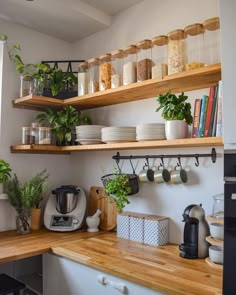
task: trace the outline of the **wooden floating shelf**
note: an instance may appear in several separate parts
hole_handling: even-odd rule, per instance
[[[210,236],[207,236],[206,239],[206,241],[212,245],[223,247],[224,241],[222,240],[216,239]]]
[[[223,142],[221,137],[209,137],[207,138],[193,138],[173,140],[148,141],[138,142],[129,142],[121,143],[105,144],[87,145],[65,146],[36,145],[19,145],[11,146],[11,153],[32,153],[64,154],[69,154],[70,152],[91,151],[121,150],[149,149],[167,148],[198,147],[223,146]]]
[[[23,108],[40,110],[48,107],[55,108],[59,108],[65,105],[71,105],[81,110],[86,109],[96,108],[104,106],[112,105],[139,100],[146,99],[157,96],[159,94],[165,93],[170,90],[174,93],[184,91],[188,91],[205,88],[209,87],[221,79],[221,64],[216,64],[197,69],[165,76],[161,78],[152,79],[116,88],[98,92],[93,94],[88,94],[83,96],[70,98],[65,100],[32,95],[16,99],[13,102],[13,106]]]

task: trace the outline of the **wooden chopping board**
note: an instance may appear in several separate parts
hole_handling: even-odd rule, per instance
[[[115,228],[117,224],[117,207],[115,202],[110,202],[107,196],[103,187],[91,187],[90,190],[89,199],[88,214],[89,216],[93,215],[96,211],[99,208],[102,212],[100,216],[100,223],[99,228],[102,230],[107,230],[107,231],[111,230]]]

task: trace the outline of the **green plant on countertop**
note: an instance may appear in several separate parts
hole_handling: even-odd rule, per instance
[[[64,106],[62,110],[57,111],[59,110],[48,109],[43,113],[39,114],[36,118],[39,122],[44,122],[48,124],[52,127],[52,132],[55,134],[57,145],[71,145],[72,143],[72,129],[77,125],[88,125],[92,123],[91,119],[89,116],[85,115],[82,116],[79,111],[77,111],[74,107],[70,106]]]
[[[126,205],[130,203],[128,199],[128,194],[132,193],[131,192],[131,187],[130,187],[128,175],[124,174],[113,174],[113,178],[108,179],[107,182],[105,186],[105,191],[109,196],[115,200],[117,207],[118,211],[121,212]]]
[[[10,177],[11,176],[10,173],[12,171],[10,167],[9,163],[8,163],[5,161],[1,159],[0,162],[0,183],[6,183]]]
[[[189,98],[185,95],[183,91],[179,96],[175,96],[177,95],[171,93],[171,91],[169,91],[165,94],[161,94],[157,97],[157,101],[160,105],[156,110],[157,112],[163,109],[162,112],[162,117],[166,120],[185,120],[188,125],[192,125],[193,118],[191,114],[191,104],[185,101]]]

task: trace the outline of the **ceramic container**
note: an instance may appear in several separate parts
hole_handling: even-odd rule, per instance
[[[212,262],[219,264],[223,264],[223,247],[220,247],[218,246],[213,245],[209,247],[209,256]]]
[[[165,122],[165,132],[167,140],[180,139],[187,138],[188,136],[188,124],[183,120],[169,120]]]
[[[210,223],[210,231],[211,235],[213,238],[223,240],[224,238],[224,226],[223,224],[215,223]]]

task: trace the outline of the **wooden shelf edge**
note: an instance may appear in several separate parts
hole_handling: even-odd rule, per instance
[[[212,261],[211,260],[208,256],[206,259],[205,257],[205,262],[212,267],[216,269],[223,270],[223,265],[219,264],[217,264]]]
[[[218,246],[223,247],[224,243],[224,241],[222,240],[216,239],[211,236],[207,236],[206,239],[206,241],[212,245],[214,245]]]
[[[222,137],[210,137],[208,138],[193,138],[173,140],[148,141],[138,142],[128,142],[122,143],[104,144],[88,145],[66,146],[54,146],[32,145],[19,145],[11,146],[11,153],[39,153],[54,154],[52,153],[59,154],[69,154],[70,152],[91,151],[121,150],[149,149],[167,148],[190,147],[202,147],[219,146],[223,146]]]

